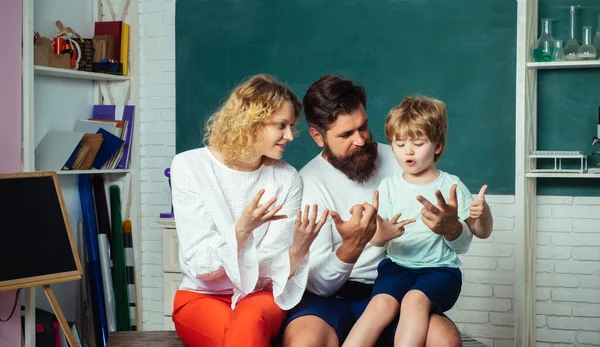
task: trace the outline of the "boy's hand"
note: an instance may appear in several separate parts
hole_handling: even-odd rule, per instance
[[[484,211],[489,210],[489,206],[486,201],[485,198],[485,194],[488,187],[487,185],[483,185],[478,195],[477,200],[475,200],[471,203],[470,210],[470,218],[475,219],[479,219],[483,215]]]
[[[381,247],[391,240],[402,236],[405,230],[405,226],[412,223],[416,221],[415,219],[403,220],[399,222],[398,221],[402,213],[398,213],[389,220],[384,220],[381,216],[377,215],[377,230],[370,242],[373,246]]]
[[[421,195],[417,196],[417,200],[424,206],[422,210],[422,216],[421,218],[425,225],[435,233],[440,235],[449,240],[453,240],[460,236],[463,227],[458,219],[457,205],[458,206],[456,189],[457,191],[457,186],[455,183],[450,189],[449,199],[447,203],[439,190],[437,189],[435,193],[438,205],[434,205]]]

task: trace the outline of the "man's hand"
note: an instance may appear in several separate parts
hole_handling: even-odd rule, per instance
[[[355,263],[363,249],[373,236],[377,229],[377,220],[376,220],[378,205],[378,191],[374,191],[373,200],[372,204],[367,203],[355,205],[351,208],[350,212],[352,216],[349,221],[342,220],[338,213],[334,211],[330,211],[330,215],[342,239],[342,244],[337,251],[337,255],[340,260],[347,263]]]
[[[457,210],[457,193],[456,195],[457,186],[455,183],[450,189],[449,199],[447,203],[439,190],[436,190],[435,194],[437,201],[437,206],[434,205],[422,196],[421,195],[417,196],[417,200],[424,206],[422,210],[422,216],[421,218],[425,225],[430,228],[433,232],[442,236],[449,241],[456,239],[462,233],[462,225],[458,219]]]
[[[382,218],[381,216],[377,215],[377,230],[370,242],[373,246],[381,247],[391,240],[402,236],[405,230],[405,226],[409,224],[413,223],[417,220],[413,219],[403,220],[399,222],[398,221],[402,213],[399,213],[394,216],[389,221]]]

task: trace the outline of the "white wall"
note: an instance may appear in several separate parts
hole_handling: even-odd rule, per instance
[[[539,203],[537,319],[538,327],[538,346],[577,345],[600,345],[600,218],[592,216],[600,216],[600,198],[540,197]],[[162,235],[155,221],[159,214],[170,210],[169,188],[163,173],[175,152],[174,120],[175,110],[174,0],[164,1],[140,0],[141,70],[141,116],[142,268],[143,327],[146,331],[163,329],[162,248]],[[495,229],[491,239],[475,241],[468,255],[462,256],[464,280],[462,293],[456,306],[448,313],[462,331],[492,347],[513,346],[514,324],[514,247],[515,225],[514,196],[489,196],[495,219]]]
[[[161,231],[155,221],[161,212],[170,212],[170,190],[166,179],[163,174],[165,168],[169,167],[171,159],[175,154],[175,31],[174,23],[175,17],[175,0],[164,1],[140,0],[139,12],[140,32],[140,130],[141,136],[140,141],[142,251],[142,322],[144,330],[162,330],[163,323],[162,242]]]

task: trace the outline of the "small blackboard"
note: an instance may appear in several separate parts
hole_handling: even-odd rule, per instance
[[[82,273],[81,266],[65,207],[56,172],[34,172],[35,173],[0,174],[0,291],[43,285],[80,279]]]

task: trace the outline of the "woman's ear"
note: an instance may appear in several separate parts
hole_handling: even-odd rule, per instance
[[[324,141],[323,137],[320,132],[316,129],[312,127],[310,127],[309,130],[309,132],[314,141],[316,142],[319,147],[324,147]]]

